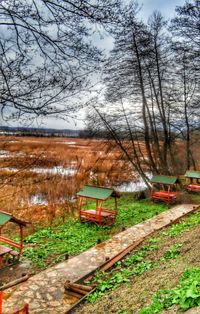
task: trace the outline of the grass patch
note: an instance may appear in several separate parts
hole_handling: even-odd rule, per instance
[[[180,249],[182,246],[182,244],[181,243],[177,243],[173,245],[167,250],[166,251],[163,256],[161,260],[165,260],[163,261],[176,258],[180,255]]]
[[[93,302],[95,310],[100,307],[99,313],[105,309],[114,308],[116,313],[126,313],[151,314],[161,313],[164,309],[176,304],[180,309],[184,310],[194,306],[200,305],[200,268],[192,268],[184,271],[179,283],[175,282],[174,288],[168,289],[162,289],[169,283],[167,274],[165,283],[163,280],[165,272],[172,275],[174,281],[174,274],[173,269],[180,263],[183,265],[186,253],[188,259],[193,261],[191,264],[186,262],[186,267],[182,267],[180,274],[183,270],[194,262],[194,257],[191,253],[188,242],[184,237],[190,238],[186,230],[192,232],[192,228],[200,224],[200,212],[190,214],[188,217],[185,217],[177,224],[167,227],[165,232],[159,233],[149,239],[141,246],[139,250],[135,251],[121,261],[118,261],[110,273],[97,273],[97,277],[93,279],[97,284],[96,291],[88,297],[88,301]],[[151,283],[155,281],[156,272],[158,272],[158,291],[156,292],[150,305],[141,309],[142,305],[140,299],[140,307],[135,311],[127,310],[127,299],[129,303],[133,298],[128,298],[127,294],[124,290],[131,294],[133,284],[135,292],[138,288],[137,282],[142,282],[149,276],[149,292],[144,287],[143,295],[139,290],[138,292],[142,296],[150,294],[151,288]],[[80,311],[80,313],[92,313],[92,307],[89,302],[86,307],[86,311]],[[173,240],[176,234],[180,238],[177,243]],[[115,300],[113,289],[117,289],[116,295],[119,299]],[[111,292],[99,300],[97,300],[101,297],[108,291]],[[144,276],[138,277],[147,271],[151,271]],[[110,305],[106,307],[108,300],[112,300]],[[121,311],[116,311],[119,307],[121,307]],[[196,256],[196,251],[194,248],[195,258]],[[181,234],[185,232],[185,236]],[[154,272],[154,276],[150,275]],[[194,241],[193,245],[197,244]],[[133,296],[134,299],[134,291]]]
[[[78,254],[91,247],[97,243],[110,238],[114,234],[120,231],[122,227],[126,228],[135,225],[160,213],[167,209],[166,204],[153,203],[148,200],[135,201],[132,194],[123,194],[119,200],[117,220],[115,226],[108,227],[98,226],[94,224],[81,224],[78,219],[69,218],[67,222],[58,226],[53,226],[46,228],[40,228],[33,234],[25,238],[24,243],[26,244],[23,251],[23,256],[29,258],[36,267],[43,268],[62,260],[65,254],[72,256]],[[186,218],[182,223],[173,225],[164,232],[161,233],[161,236],[175,236],[190,229],[195,225],[200,224],[200,212],[198,212]],[[157,244],[160,240],[160,238],[151,238],[146,249],[154,249]]]
[[[171,289],[163,289],[157,292],[154,296],[151,304],[148,306],[140,310],[139,314],[152,314],[161,313],[163,309],[167,309],[173,305],[178,305],[178,310],[186,310],[196,306],[200,306],[200,268],[192,268],[183,272],[181,277],[180,282],[175,288]]]
[[[145,260],[147,253],[158,249],[158,246],[154,244],[144,244],[139,251],[136,251],[125,258],[121,261],[119,261],[115,264],[115,268],[112,271],[111,275],[106,273],[97,271],[92,281],[97,284],[95,292],[89,295],[86,299],[90,302],[94,302],[100,297],[107,291],[111,289],[115,289],[123,283],[129,282],[132,276],[137,276],[141,275],[145,272],[159,265],[151,260]],[[164,254],[163,258],[160,259],[160,262],[166,261],[170,259],[176,259],[179,255],[182,244],[178,243],[171,246]],[[149,314],[152,312],[146,312]]]
[[[117,218],[116,223],[116,225],[122,225],[126,227],[128,227],[141,222],[142,221],[146,220],[162,212],[167,209],[167,205],[160,203],[156,203],[156,204],[152,202],[148,199],[140,201],[135,201],[132,194],[123,194],[120,199],[119,202],[119,209]]]
[[[193,194],[195,193],[192,194],[191,192],[190,197],[191,199],[194,203],[199,204],[200,204],[200,194],[196,193],[198,194]]]
[[[98,226],[94,224],[81,224],[78,219],[69,218],[67,223],[46,228],[39,229],[33,234],[25,238],[24,242],[26,245],[23,251],[23,256],[31,259],[35,266],[43,268],[62,259],[62,254],[75,255],[91,247],[97,243],[97,241],[103,241],[109,238],[112,234],[120,231],[122,227],[129,227],[152,217],[157,214],[166,210],[167,206],[163,204],[155,204],[147,200],[144,200],[135,202],[132,194],[123,194],[119,201],[118,214],[116,224],[111,227]]]
[[[57,262],[58,257],[63,254],[75,255],[87,249],[92,246],[98,241],[103,241],[109,238],[109,228],[103,227],[99,227],[95,225],[90,225],[82,224],[77,220],[71,220],[67,223],[54,228],[47,228],[41,229],[32,235],[26,237],[24,242],[29,245],[25,247],[23,251],[23,255],[31,259],[34,264],[38,267],[44,267],[48,264],[53,262]]]
[[[100,297],[107,291],[111,289],[115,289],[123,283],[129,282],[131,277],[143,274],[146,271],[151,269],[156,266],[152,261],[144,259],[147,251],[144,245],[141,250],[135,252],[127,257],[123,260],[116,263],[115,265],[116,269],[114,268],[111,274],[106,273],[97,271],[92,281],[97,284],[96,289],[93,293],[88,296],[87,299],[90,302],[94,302]],[[119,266],[121,268],[118,270]]]
[[[188,231],[194,226],[200,224],[200,212],[195,212],[197,213],[193,214],[190,215],[181,222],[182,223],[175,224],[169,227],[166,231],[162,232],[161,231],[161,235],[174,237],[186,231]]]

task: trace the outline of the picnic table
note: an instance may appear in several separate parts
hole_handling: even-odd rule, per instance
[[[94,186],[86,185],[84,186],[83,186],[79,193],[77,193],[79,200],[78,204],[80,219],[81,222],[93,222],[102,225],[111,225],[115,223],[115,221],[117,213],[117,198],[119,197],[118,193],[112,189],[98,186]],[[110,203],[108,208],[103,206],[103,202],[104,202],[111,198],[114,198],[114,202],[112,207]],[[93,201],[95,202],[93,204],[91,203],[94,207],[93,209],[87,207],[88,204]]]
[[[186,184],[185,187],[188,192],[196,192],[200,193],[200,171],[187,171],[184,176],[185,176],[186,180]]]
[[[157,200],[163,201],[168,204],[173,203],[178,198],[179,194],[178,188],[179,184],[179,180],[178,177],[169,176],[159,175],[154,175],[151,180],[152,186],[150,194],[151,195],[151,199],[156,201]]]

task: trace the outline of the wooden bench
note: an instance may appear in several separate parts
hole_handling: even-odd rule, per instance
[[[2,249],[7,250],[6,264],[6,265],[8,264],[8,260],[10,256],[12,257],[14,261],[18,260],[20,258],[22,250],[22,246],[21,244],[14,241],[3,236],[0,236],[0,243],[6,244],[10,246],[8,247],[7,247],[0,245],[0,248],[3,247],[2,248]],[[1,254],[2,256],[6,254],[5,252],[4,254],[2,250],[2,254]],[[2,258],[0,261],[2,265]],[[17,249],[18,250],[13,249],[13,247]],[[1,252],[1,248],[0,250],[0,254]]]
[[[188,170],[185,174],[185,189],[189,192],[195,192],[199,193],[200,191],[200,171]]]
[[[117,199],[119,196],[113,189],[95,186],[85,185],[78,194],[79,199],[78,206],[80,218],[80,222],[93,222],[102,225],[113,225],[115,222],[117,214]],[[103,202],[104,202],[112,198],[114,199],[114,203],[109,202],[103,206]],[[107,208],[109,205],[109,209]],[[88,205],[89,202],[89,207]]]
[[[117,212],[116,210],[111,210],[104,208],[100,208],[100,209],[93,210],[95,209],[81,210],[80,213],[80,219],[82,222],[87,221],[91,221],[95,222],[99,224],[106,225],[110,225],[114,224]]]
[[[200,184],[197,184],[193,183],[191,184],[185,186],[185,187],[188,192],[200,192]]]
[[[17,311],[11,314],[28,314],[29,305],[26,303],[24,306],[24,307]]]
[[[151,198],[155,200],[163,200],[165,202],[170,203],[174,202],[177,198],[177,193],[175,192],[170,192],[163,190],[159,191],[153,191],[151,194]]]
[[[5,247],[10,251],[6,253],[2,250],[1,263],[3,260],[3,255],[6,255],[5,260],[6,258],[6,264],[10,263],[11,262],[19,259],[22,253],[23,243],[23,227],[24,227],[29,223],[25,221],[23,221],[15,217],[11,214],[0,210],[0,245],[7,245],[2,249],[5,250]],[[5,225],[9,224],[13,223],[18,226],[19,230],[19,242],[14,241],[4,236],[3,229]],[[1,264],[0,267],[1,269]]]
[[[177,177],[160,175],[154,175],[151,180],[152,186],[150,194],[152,200],[158,200],[163,201],[168,204],[170,204],[174,202],[178,199],[179,195],[178,187],[179,185],[179,180]]]
[[[6,247],[2,245],[0,245],[0,268],[3,264],[3,259],[5,255],[5,265],[9,265],[8,264],[9,255],[12,250],[11,248]]]

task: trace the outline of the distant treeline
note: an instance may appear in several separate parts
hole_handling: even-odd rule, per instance
[[[84,130],[80,130],[79,133],[79,137],[82,138],[92,138],[109,139],[113,139],[113,138],[110,132],[104,129],[98,130],[94,128],[85,128]],[[132,133],[130,137],[130,133],[129,133],[124,130],[120,130],[122,131],[118,133],[118,138],[122,140],[132,140],[130,139],[137,140],[143,140],[143,135],[139,129]],[[199,137],[200,131],[200,126],[199,128],[195,128],[190,130],[191,136],[192,134],[194,138]],[[182,138],[179,133],[174,130],[174,132],[171,132],[174,138],[180,139]],[[164,140],[164,138],[162,132],[163,131],[158,132],[160,140],[160,141]],[[184,135],[184,132],[182,132],[182,135]]]
[[[82,138],[93,138],[112,139],[112,137],[109,132],[108,132],[105,130],[99,130],[93,129],[87,128],[89,129],[85,128],[87,129],[81,130],[79,132],[79,137]]]
[[[15,127],[1,126],[0,129],[0,135],[5,135],[26,136],[45,137],[79,137],[79,130],[61,129],[41,128],[37,128],[19,127]]]

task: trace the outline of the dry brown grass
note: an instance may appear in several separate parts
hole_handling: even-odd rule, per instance
[[[74,195],[80,188],[84,184],[96,184],[104,186],[116,186],[124,182],[128,182],[137,179],[132,167],[126,160],[114,143],[110,140],[109,144],[103,140],[70,138],[50,138],[20,137],[0,136],[0,209],[13,213],[22,218],[28,218],[34,222],[41,223],[51,221],[57,216],[66,214],[73,205],[71,201]],[[63,176],[57,173],[40,173],[34,172],[35,168],[52,169],[55,167],[60,167],[74,169],[74,174]],[[33,205],[30,201],[31,197],[38,194],[42,196],[48,204],[41,205],[37,204]],[[184,143],[177,143],[177,153],[181,159],[184,147]],[[200,167],[199,154],[199,146],[193,148],[196,159]],[[141,150],[145,157],[145,144],[139,143]],[[123,143],[131,152],[131,143],[127,141]],[[180,166],[183,166],[184,159]]]
[[[1,137],[0,146],[0,152],[4,151],[0,159],[1,168],[0,171],[0,205],[2,210],[11,212],[19,217],[28,219],[34,222],[40,223],[53,221],[57,217],[63,215],[73,207],[72,198],[79,189],[84,184],[115,185],[132,179],[131,172],[124,161],[121,160],[119,151],[115,148],[110,151],[110,147],[103,140],[92,140],[64,138],[45,138],[23,137]],[[74,174],[64,176],[57,173],[38,173],[34,172],[35,168],[51,169],[55,167],[60,167],[74,169]],[[39,205],[30,203],[31,197],[38,194],[43,196],[48,204]]]

